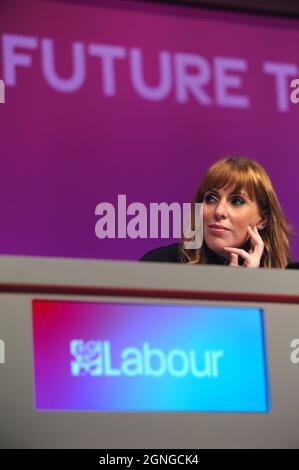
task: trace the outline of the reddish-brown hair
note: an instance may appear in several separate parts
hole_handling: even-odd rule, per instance
[[[291,232],[291,228],[285,218],[270,179],[263,167],[253,160],[239,157],[228,157],[218,161],[211,166],[204,177],[196,193],[194,202],[202,203],[206,192],[212,189],[226,189],[231,187],[233,191],[237,193],[244,189],[252,201],[256,201],[262,217],[266,217],[267,221],[266,226],[259,232],[264,242],[264,252],[261,259],[260,267],[270,268],[274,267],[285,268],[290,260],[289,236]],[[183,262],[195,264],[211,264],[215,259],[211,251],[204,242],[200,248],[193,250],[188,250],[184,248],[184,238],[180,246],[181,258]],[[192,218],[194,225],[194,212]]]

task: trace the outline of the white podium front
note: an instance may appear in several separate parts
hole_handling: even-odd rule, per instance
[[[299,448],[299,274],[294,270],[273,270],[167,264],[18,257],[3,256],[0,263],[0,448],[169,448]]]

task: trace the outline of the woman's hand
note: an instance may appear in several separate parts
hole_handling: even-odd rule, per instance
[[[259,267],[261,258],[264,250],[264,242],[259,234],[256,224],[253,229],[248,225],[248,231],[250,238],[251,246],[248,252],[242,249],[231,247],[224,247],[224,251],[231,253],[231,257],[229,266],[239,266],[238,261],[238,256],[241,256],[244,260],[243,267]]]

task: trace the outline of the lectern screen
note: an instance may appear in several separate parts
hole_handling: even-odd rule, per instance
[[[163,411],[244,412],[267,413],[270,407],[263,316],[262,309],[238,307],[166,304],[39,300],[32,302],[33,332],[35,409],[40,410],[117,411]]]

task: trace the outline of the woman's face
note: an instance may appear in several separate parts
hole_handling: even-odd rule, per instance
[[[203,238],[207,246],[218,255],[225,257],[230,256],[222,249],[226,246],[239,248],[249,239],[248,228],[249,224],[252,227],[260,222],[262,218],[256,201],[252,201],[247,194],[243,191],[237,194],[232,193],[232,188],[207,191],[204,195],[203,204]]]

